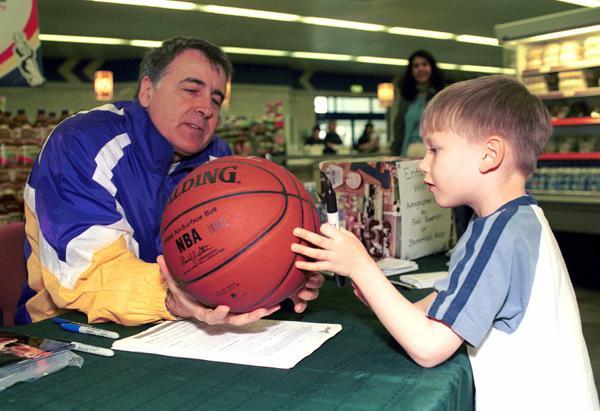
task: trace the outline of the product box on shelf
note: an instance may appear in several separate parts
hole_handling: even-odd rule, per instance
[[[342,215],[342,225],[360,239],[372,257],[377,260],[389,257],[408,259],[414,259],[448,249],[453,228],[450,209],[444,209],[438,206],[424,184],[422,176],[418,169],[419,160],[408,160],[398,157],[375,157],[366,159],[327,160],[319,164],[320,170],[332,183]]]

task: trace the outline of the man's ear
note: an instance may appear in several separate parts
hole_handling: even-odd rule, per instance
[[[504,160],[506,152],[506,143],[500,136],[491,136],[483,143],[483,154],[480,161],[480,166],[479,168],[480,172],[484,174],[497,169]]]
[[[141,82],[138,94],[138,100],[141,106],[148,109],[154,90],[154,86],[151,80],[148,76],[144,76]]]

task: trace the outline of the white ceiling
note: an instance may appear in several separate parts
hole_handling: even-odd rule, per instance
[[[371,32],[203,13],[91,2],[84,0],[38,0],[41,33],[153,40],[161,40],[176,35],[189,35],[198,36],[223,46],[359,55],[394,58],[406,58],[416,49],[428,49],[440,62],[503,67],[502,47],[498,47],[396,35],[382,32]],[[338,19],[490,37],[494,37],[494,25],[579,8],[578,6],[551,0],[215,0],[201,3]],[[284,65],[302,69],[360,73],[393,74],[398,73],[399,67],[351,62],[333,62],[275,57],[262,57],[231,54],[233,62]],[[113,59],[135,58],[142,55],[146,49],[127,46],[104,46],[69,43],[43,42],[43,55],[47,57],[67,57]]]

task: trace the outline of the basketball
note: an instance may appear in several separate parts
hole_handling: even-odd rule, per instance
[[[290,250],[291,243],[301,241],[291,233],[296,226],[316,232],[318,225],[318,218],[313,200],[298,179],[283,167],[263,158],[230,156],[213,160],[196,168],[178,184],[167,203],[162,219],[160,231],[165,261],[169,270],[178,283],[191,297],[206,306],[229,305],[233,313],[244,313],[258,308],[274,306],[293,294],[304,284],[304,274],[293,265],[301,257]]]

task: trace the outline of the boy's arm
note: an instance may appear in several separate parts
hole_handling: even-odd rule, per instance
[[[415,362],[424,367],[432,367],[441,363],[451,356],[464,341],[448,327],[442,323],[427,317],[425,310],[435,296],[435,292],[414,305],[400,294],[384,275],[356,237],[347,230],[337,230],[326,224],[320,229],[328,238],[299,228],[294,231],[295,235],[319,247],[319,249],[296,244],[292,244],[292,250],[317,260],[313,262],[307,261],[297,261],[297,268],[315,271],[326,270],[350,277],[384,326]]]
[[[434,292],[423,300],[413,304],[400,294],[381,272],[372,259],[372,263],[366,266],[362,263],[360,271],[351,277],[374,312],[385,327],[411,357],[415,362],[424,367],[433,367],[445,361],[459,348],[463,340],[444,324],[428,318],[425,311],[435,296]]]
[[[425,313],[427,313],[428,308],[429,308],[437,295],[437,292],[434,291],[422,299],[414,303],[413,304],[420,310]]]

